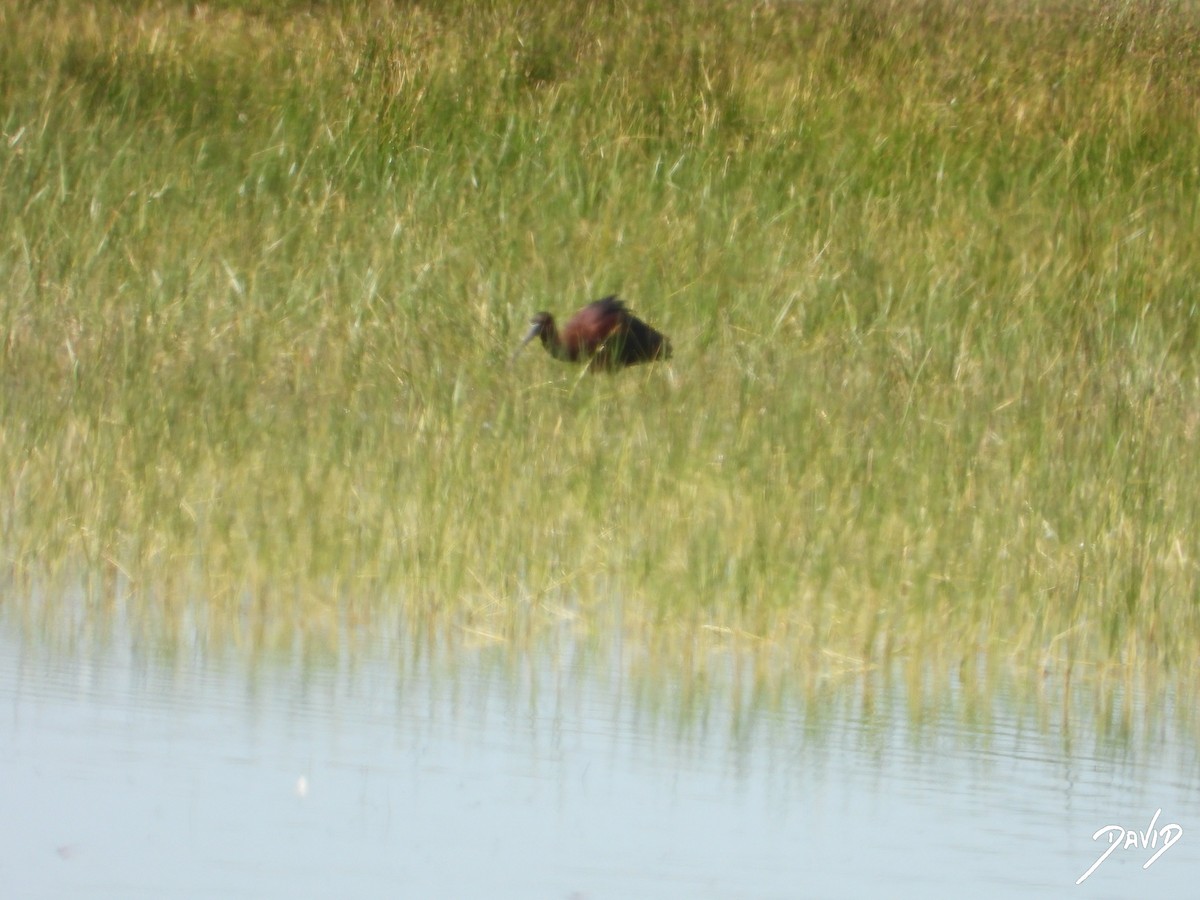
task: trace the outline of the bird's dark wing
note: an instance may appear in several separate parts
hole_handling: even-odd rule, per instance
[[[656,359],[668,359],[671,355],[670,342],[664,335],[646,323],[627,312],[624,317],[624,325],[619,334],[610,339],[610,344],[619,341],[613,348],[615,358],[624,365],[629,365]]]
[[[608,316],[620,316],[626,312],[626,307],[623,301],[617,295],[610,295],[589,303],[588,307],[595,310],[597,315]]]

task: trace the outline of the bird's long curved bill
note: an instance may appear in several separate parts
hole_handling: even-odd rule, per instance
[[[540,329],[540,325],[534,324],[513,353],[510,359],[511,364],[521,352],[539,333]]]

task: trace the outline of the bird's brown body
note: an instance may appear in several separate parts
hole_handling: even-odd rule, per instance
[[[576,313],[559,329],[550,313],[540,311],[531,322],[531,328],[517,352],[537,336],[552,356],[563,361],[587,363],[592,370],[610,370],[649,361],[671,358],[670,340],[651,326],[629,313],[622,301],[614,295],[587,304]]]

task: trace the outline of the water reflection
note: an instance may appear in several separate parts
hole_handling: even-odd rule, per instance
[[[74,630],[68,640],[0,618],[0,689],[7,701],[0,741],[0,864],[9,897],[98,896],[760,897],[938,895],[1125,897],[1186,895],[1200,863],[1200,779],[1191,709],[1172,693],[1093,677],[1070,686],[1062,676],[913,665],[892,673],[806,674],[765,666],[762,657],[710,649],[685,666],[662,667],[647,650],[565,638],[538,652],[408,631],[402,621],[332,646],[299,641],[253,652],[147,640],[112,623],[102,633]],[[1105,847],[1091,836],[1109,823],[1144,831],[1160,807],[1160,824],[1179,823],[1184,836],[1147,871],[1140,868],[1153,850],[1115,851],[1079,889],[1074,883]]]

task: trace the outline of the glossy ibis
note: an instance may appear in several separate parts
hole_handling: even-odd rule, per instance
[[[550,312],[538,312],[531,321],[531,327],[514,356],[535,338],[540,337],[542,344],[553,357],[567,362],[584,362],[593,370],[610,370],[653,360],[670,358],[672,352],[669,340],[654,328],[632,315],[617,296],[609,296],[588,304],[577,312],[559,330]]]

